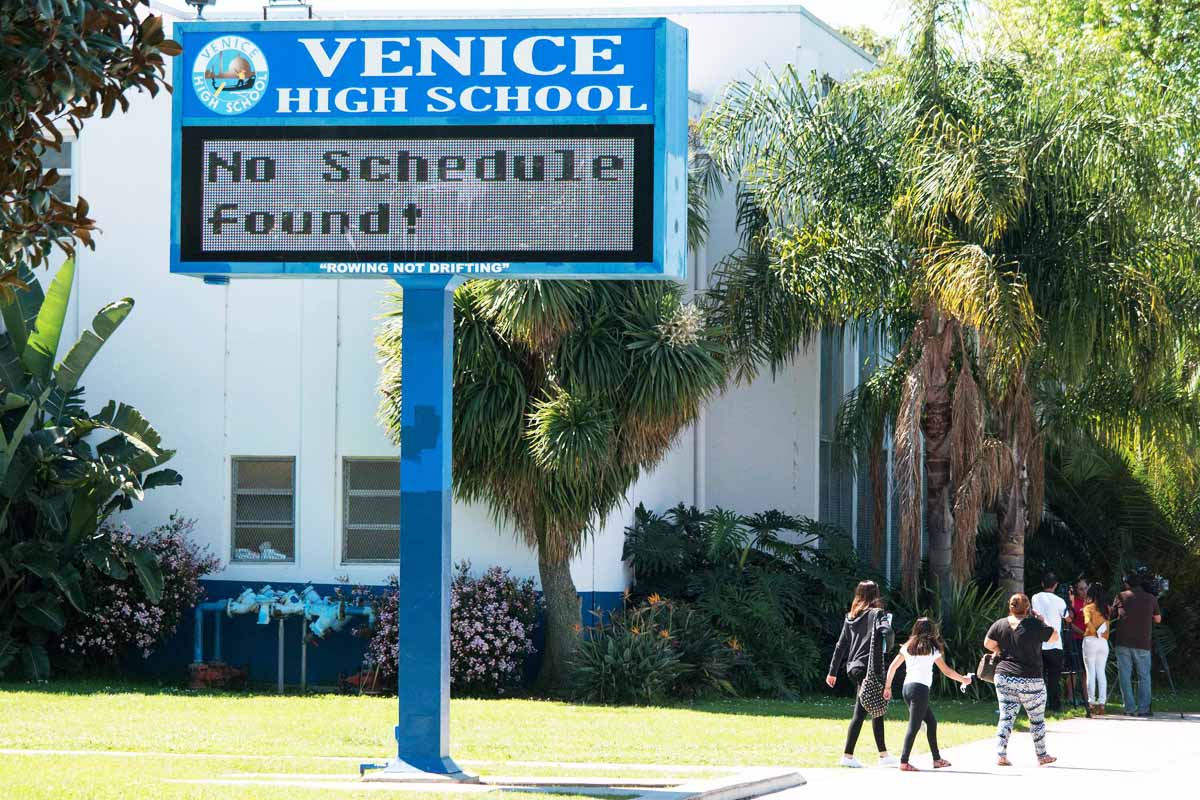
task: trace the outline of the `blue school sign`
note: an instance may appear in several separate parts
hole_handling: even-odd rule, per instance
[[[178,34],[186,51],[177,61],[174,102],[172,272],[218,280],[233,276],[396,277],[422,275],[501,277],[682,277],[686,258],[686,44],[683,30],[662,19],[539,21],[180,24]]]
[[[449,634],[451,459],[452,290],[466,278],[683,279],[686,273],[686,33],[665,19],[178,23],[174,33],[184,48],[174,65],[171,272],[225,284],[232,277],[388,278],[403,285],[399,676],[398,756],[380,777],[463,776],[449,756]]]

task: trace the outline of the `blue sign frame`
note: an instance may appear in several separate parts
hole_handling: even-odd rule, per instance
[[[360,277],[426,281],[449,277],[613,279],[683,278],[686,274],[687,97],[685,29],[662,18],[628,19],[575,19],[180,22],[173,31],[185,50],[173,63],[171,272],[221,283],[232,277]],[[347,262],[347,257],[275,260],[187,260],[182,248],[183,138],[243,126],[262,139],[264,129],[278,130],[281,138],[296,138],[295,125],[310,128],[384,126],[403,136],[406,128],[513,126],[561,127],[578,132],[581,126],[647,126],[653,129],[653,186],[649,261],[644,247],[636,260],[518,260],[519,252],[477,261],[432,258],[422,261],[397,253],[397,261],[373,257]],[[584,111],[580,95],[563,113],[532,107],[515,111],[468,111],[461,103],[449,111],[411,106],[402,113],[385,109],[400,84],[410,88],[409,97],[440,88],[446,96],[472,88],[466,82],[475,81],[482,90],[522,88],[497,85],[522,80],[532,91],[572,92],[598,85],[597,95],[625,100],[596,111]],[[381,49],[417,40],[431,42],[443,64],[464,46],[460,37],[499,40],[504,37],[536,40],[524,53],[527,68],[543,74],[513,74],[516,55],[496,49],[494,62],[466,78],[434,72],[432,58]],[[594,69],[583,77],[547,60],[553,37],[588,41],[581,59]],[[210,84],[229,91],[203,102],[200,95]],[[306,113],[281,113],[283,91],[290,107]],[[372,62],[368,62],[367,40],[386,42],[374,46]],[[380,109],[367,109],[372,92]],[[619,62],[621,75],[595,74],[612,72]],[[342,71],[359,86],[347,86]],[[296,89],[296,80],[315,85]],[[238,50],[223,51],[218,40]],[[356,108],[345,97],[354,91]],[[203,63],[216,65],[199,73]]]

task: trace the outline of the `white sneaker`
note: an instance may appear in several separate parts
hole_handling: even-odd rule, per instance
[[[839,764],[840,767],[851,768],[863,768],[863,765],[855,757],[842,755]]]
[[[880,757],[878,764],[881,766],[894,766],[899,763],[899,759],[893,755],[889,755],[885,757]]]

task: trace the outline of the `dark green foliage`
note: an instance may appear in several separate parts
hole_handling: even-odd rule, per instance
[[[176,471],[160,468],[175,452],[161,447],[160,436],[135,408],[111,401],[94,416],[83,409],[80,380],[89,363],[130,312],[133,304],[127,297],[102,309],[61,361],[55,364],[74,273],[73,262],[65,263],[45,294],[29,267],[22,267],[21,278],[28,287],[2,309],[6,330],[0,334],[0,598],[0,675],[19,659],[28,678],[42,681],[49,675],[48,639],[63,632],[68,608],[83,614],[87,611],[80,575],[91,567],[120,582],[132,572],[149,602],[157,603],[163,591],[163,577],[155,554],[143,546],[116,546],[113,539],[98,532],[101,522],[116,511],[131,508],[149,489],[182,482]]]
[[[638,599],[656,596],[686,603],[705,617],[739,654],[733,673],[733,682],[741,692],[786,695],[811,687],[824,673],[824,661],[835,640],[850,592],[860,576],[860,564],[842,530],[772,510],[747,517],[720,508],[705,513],[681,504],[660,517],[639,505],[633,525],[627,529],[624,556],[636,573],[631,597]]]
[[[162,17],[150,14],[147,0],[11,0],[0,4],[0,176],[0,299],[11,302],[13,290],[27,283],[20,271],[47,264],[54,247],[72,255],[76,239],[90,246],[95,222],[88,217],[88,204],[81,197],[74,207],[50,193],[59,176],[54,169],[43,174],[42,157],[47,149],[59,150],[67,128],[78,134],[85,120],[97,114],[108,118],[118,106],[124,111],[129,104],[126,94],[134,89],[154,94],[166,86],[164,57],[179,54],[179,44],[164,37]],[[131,168],[137,168],[137,154],[130,154]]]
[[[701,613],[690,607],[652,596],[643,603],[615,612],[608,623],[602,622],[589,630],[573,661],[574,693],[577,698],[591,702],[653,704],[672,699],[692,699],[733,693],[730,676],[740,656],[736,643],[725,639]]]

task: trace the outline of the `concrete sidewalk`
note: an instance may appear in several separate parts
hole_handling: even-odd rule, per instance
[[[1051,766],[1038,768],[1030,734],[1014,733],[1008,753],[1014,767],[997,767],[993,738],[944,751],[942,756],[953,763],[951,768],[932,771],[922,729],[918,754],[911,761],[921,772],[904,774],[893,768],[837,769],[804,769],[807,785],[767,796],[773,800],[813,800],[817,798],[884,797],[897,792],[906,797],[982,800],[989,797],[1072,796],[1144,797],[1157,790],[1173,790],[1195,796],[1200,765],[1200,715],[1189,715],[1187,720],[1163,714],[1147,721],[1121,718],[1075,719],[1050,723],[1047,737],[1049,753],[1060,759]]]

